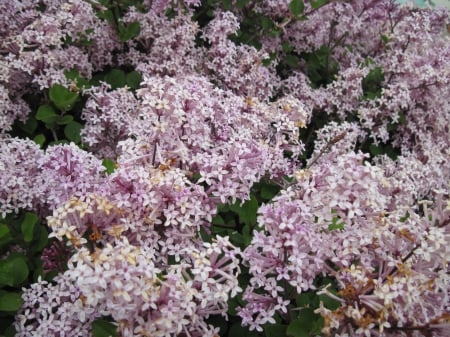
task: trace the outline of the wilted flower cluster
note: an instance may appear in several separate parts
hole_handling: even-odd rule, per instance
[[[399,337],[446,336],[450,330],[450,231],[450,43],[445,28],[449,13],[442,9],[419,9],[390,0],[213,2],[185,1],[137,1],[53,0],[3,1],[0,8],[0,67],[0,216],[27,210],[35,211],[48,226],[52,241],[42,254],[44,270],[59,272],[52,281],[40,280],[22,291],[24,303],[15,320],[17,336],[92,336],[92,326],[99,318],[111,322],[121,336],[217,336],[223,333],[208,320],[212,317],[228,318],[229,313],[252,330],[264,331],[271,322],[286,327],[307,308],[322,318],[319,334],[334,336]],[[58,118],[70,117],[83,124],[79,144],[37,144],[32,140],[13,137],[37,121],[58,141],[53,126],[35,113],[39,106],[56,103],[49,91],[56,83],[68,88],[68,94],[77,93],[76,107],[63,105]],[[247,238],[241,225],[217,231],[215,217],[225,208],[235,209],[250,200],[259,202],[257,224],[244,220]],[[316,307],[302,307],[297,300],[301,294],[312,294],[322,300]],[[255,188],[265,183],[279,191],[275,196],[255,198]],[[121,84],[106,83],[112,69],[125,76]],[[230,299],[241,293],[240,306],[229,311]],[[127,76],[132,73],[142,79],[131,88]],[[67,72],[71,72],[90,85],[80,86]]]

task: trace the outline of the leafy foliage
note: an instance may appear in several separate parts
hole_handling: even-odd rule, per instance
[[[46,227],[40,222],[39,218],[35,213],[29,212],[24,212],[18,215],[9,215],[5,218],[0,220],[0,256],[4,256],[0,261],[0,317],[2,324],[0,324],[0,334],[10,335],[13,331],[10,326],[14,319],[15,314],[20,308],[23,302],[21,296],[22,288],[31,282],[35,282],[39,276],[43,276],[42,263],[40,256],[48,241],[48,233]],[[20,252],[11,252],[12,247],[20,248]],[[8,253],[5,257],[4,253]]]

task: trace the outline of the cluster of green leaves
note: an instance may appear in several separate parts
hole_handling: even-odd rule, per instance
[[[29,212],[23,212],[19,214],[12,214],[0,219],[0,256],[4,256],[0,260],[0,335],[5,337],[14,336],[15,332],[12,324],[15,315],[22,305],[21,291],[22,287],[37,281],[38,277],[43,275],[42,263],[40,256],[48,241],[48,234],[46,226],[42,224],[36,214]]]
[[[34,111],[29,117],[25,123],[20,122],[16,122],[13,128],[13,135],[17,136],[30,138],[43,147],[53,144],[72,141],[79,144],[81,140],[80,136],[80,132],[82,125],[79,121],[79,116],[81,111],[80,102],[80,95],[77,88],[70,89],[58,84],[54,84],[46,93],[36,95],[28,98],[31,106],[34,106]]]
[[[83,122],[81,119],[81,114],[87,98],[83,96],[82,90],[100,85],[101,81],[109,84],[112,90],[126,86],[132,90],[138,89],[142,78],[138,72],[133,70],[127,71],[118,68],[114,68],[96,74],[89,80],[82,77],[77,70],[73,69],[65,73],[66,77],[71,83],[70,88],[59,84],[54,84],[49,90],[27,98],[33,111],[29,116],[25,123],[20,122],[16,122],[13,128],[12,134],[21,137],[26,137],[32,139],[43,148],[60,143],[68,143],[72,142],[82,147],[81,138],[81,131],[83,127]]]
[[[212,234],[203,238],[208,241],[215,235],[229,236],[232,243],[238,247],[244,249],[250,244],[252,237],[253,230],[258,230],[257,223],[257,211],[262,204],[268,202],[279,192],[281,187],[267,180],[264,179],[260,182],[253,185],[251,192],[250,199],[244,202],[238,199],[232,204],[219,204],[217,214],[212,221]]]

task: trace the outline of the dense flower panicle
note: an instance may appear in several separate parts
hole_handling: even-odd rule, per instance
[[[54,279],[53,283],[41,280],[36,283],[32,284],[30,288],[24,290],[22,297],[24,302],[15,322],[16,336],[31,337],[47,336],[64,337],[83,337],[91,335],[92,323],[97,317],[101,317],[103,314],[102,310],[94,311],[92,307],[88,307],[85,303],[85,299],[80,291],[70,278],[65,274],[60,274]]]
[[[390,194],[393,196],[392,201],[397,206],[391,206],[394,208],[409,205],[413,205],[416,200],[419,200],[431,194],[436,190],[444,190],[448,188],[448,181],[450,181],[450,173],[449,160],[450,152],[449,148],[445,149],[441,152],[430,144],[426,145],[432,155],[421,158],[410,152],[406,152],[394,161],[387,157],[379,158],[380,164],[386,172],[386,178],[389,182],[390,186]]]
[[[103,182],[103,176],[102,172],[106,169],[102,165],[101,161],[91,154],[82,150],[73,143],[66,145],[57,145],[48,148],[45,155],[38,162],[38,166],[41,176],[44,181],[43,185],[46,197],[43,203],[51,209],[54,209],[68,200],[73,197],[82,197],[89,193],[96,191]]]
[[[215,208],[208,208],[206,194],[186,179],[180,170],[172,168],[152,168],[142,171],[143,167],[122,166],[105,182],[110,200],[94,193],[81,198],[73,198],[57,209],[48,220],[53,236],[61,240],[65,239],[75,252],[69,261],[67,275],[80,290],[85,306],[95,310],[99,309],[103,315],[112,315],[124,336],[139,336],[146,334],[161,336],[175,336],[187,330],[193,336],[213,336],[217,331],[203,320],[213,314],[226,314],[228,297],[242,290],[238,286],[237,276],[239,271],[239,250],[232,246],[228,239],[219,237],[211,244],[203,244],[198,241],[199,226],[211,218]],[[176,263],[169,263],[171,257],[175,257]]]
[[[387,198],[381,194],[379,174],[375,167],[366,166],[361,163],[363,156],[347,154],[334,160],[334,166],[329,158],[324,165],[319,165],[308,171],[299,172],[297,189],[289,188],[275,200],[274,204],[260,207],[258,221],[264,228],[263,232],[255,233],[251,244],[244,252],[245,260],[249,265],[252,276],[250,283],[252,287],[263,289],[272,299],[252,295],[252,288],[247,288],[244,298],[253,299],[241,312],[247,320],[255,315],[254,327],[258,328],[268,320],[264,317],[268,313],[260,313],[260,307],[251,302],[261,300],[265,303],[271,303],[271,310],[281,310],[279,304],[286,301],[283,287],[268,288],[269,283],[276,285],[280,280],[285,279],[300,292],[314,289],[313,282],[317,275],[326,273],[328,268],[327,261],[331,260],[335,265],[348,266],[356,256],[363,258],[364,251],[360,250],[360,246],[364,241],[369,242],[371,229],[363,216],[368,213],[373,214],[382,211]],[[338,192],[330,195],[329,189]],[[348,229],[341,233],[338,228]],[[360,231],[356,237],[354,233]]]
[[[36,1],[32,0],[18,2],[14,0],[4,0],[0,5],[0,11],[3,13],[9,13],[13,15],[9,16],[5,15],[0,18],[0,36],[5,37],[14,34],[20,33],[23,29],[29,22],[34,20],[35,16],[38,14],[35,8]]]
[[[236,94],[243,96],[252,96],[264,101],[270,99],[275,93],[275,89],[279,85],[274,66],[264,66],[262,63],[264,59],[268,59],[269,55],[252,47],[244,45],[235,45],[227,36],[236,34],[239,27],[237,19],[232,12],[223,12],[221,13],[216,13],[216,17],[204,29],[202,37],[212,45],[205,52],[205,70],[213,82],[217,83],[221,87],[231,90]]]
[[[27,119],[30,109],[23,99],[19,98],[10,98],[10,92],[7,88],[0,84],[0,111],[2,112],[0,116],[0,137],[2,137],[5,132],[11,131],[14,121],[18,120],[23,122]]]
[[[79,0],[69,1],[45,1],[45,11],[40,10],[41,2],[37,1],[26,2],[9,10],[17,11],[16,15],[11,15],[9,25],[17,28],[6,30],[0,48],[8,53],[0,53],[0,64],[7,70],[0,81],[8,84],[9,90],[16,88],[10,95],[22,94],[24,90],[29,92],[35,85],[41,89],[48,88],[55,84],[69,84],[63,72],[76,68],[83,77],[90,78],[93,70],[111,63],[111,51],[119,47],[117,35],[108,24],[102,21],[96,16],[93,8],[88,2]],[[70,45],[69,41],[75,45],[79,44],[84,47]]]
[[[17,212],[21,209],[33,209],[34,203],[44,196],[43,180],[39,173],[36,163],[44,157],[44,154],[37,144],[30,140],[24,140],[6,137],[0,139],[0,208],[1,216],[5,217],[7,213]]]
[[[181,254],[185,257],[181,263],[169,265],[156,265],[158,252],[151,247],[132,246],[124,236],[114,241],[114,245],[107,243],[102,247],[96,247],[91,250],[85,247],[79,247],[68,263],[68,271],[56,281],[64,280],[64,285],[74,289],[74,294],[68,299],[58,299],[66,303],[55,313],[46,318],[45,311],[52,311],[52,302],[42,295],[54,291],[55,301],[63,294],[61,289],[54,289],[56,285],[44,283],[35,285],[24,294],[25,304],[16,324],[19,335],[24,335],[36,326],[34,322],[43,324],[38,331],[44,334],[53,332],[50,323],[59,326],[58,320],[63,319],[67,305],[71,305],[73,309],[81,311],[72,320],[70,327],[79,327],[85,333],[85,326],[98,316],[111,316],[118,324],[118,330],[124,336],[141,336],[147,334],[158,336],[176,336],[186,331],[192,336],[212,336],[218,331],[204,321],[211,314],[226,314],[229,295],[234,296],[241,290],[236,279],[239,272],[239,250],[232,246],[227,238],[218,237],[216,241],[196,247],[185,247]]]
[[[337,333],[351,330],[355,336],[366,336],[377,330],[384,336],[402,336],[402,327],[419,330],[428,326],[441,337],[447,325],[449,287],[448,268],[449,250],[448,246],[450,210],[442,193],[434,193],[435,203],[423,201],[424,215],[419,215],[414,208],[399,208],[387,210],[391,205],[390,198],[385,194],[387,181],[379,169],[361,163],[362,156],[346,155],[333,161],[337,168],[330,166],[332,160],[328,157],[326,166],[318,165],[298,173],[298,183],[274,199],[274,203],[260,208],[258,221],[263,227],[263,232],[255,232],[251,243],[244,253],[244,260],[249,266],[252,277],[243,297],[249,303],[238,311],[249,328],[260,330],[262,325],[272,320],[275,312],[282,314],[286,311],[286,302],[291,303],[280,280],[285,280],[300,292],[316,289],[313,283],[318,275],[331,275],[338,284],[338,296],[325,289],[318,291],[340,302],[339,309],[330,310],[322,306],[317,310],[325,319],[324,333]],[[340,192],[330,197],[329,190]],[[347,183],[340,186],[339,181]]]
[[[169,19],[163,14],[158,14],[153,11],[142,13],[131,9],[124,18],[125,22],[140,22],[140,33],[136,40],[129,43],[129,51],[120,57],[121,62],[125,64],[132,64],[140,72],[149,76],[158,75],[162,76],[167,75],[182,75],[188,73],[194,73],[201,63],[201,50],[195,48],[195,36],[199,30],[198,24],[191,20],[191,13],[179,14],[175,18]]]
[[[132,244],[149,245],[161,249],[161,259],[167,260],[168,256],[166,254],[178,257],[183,246],[190,246],[193,239],[197,238],[200,228],[209,228],[210,222],[216,211],[215,206],[206,194],[203,188],[190,182],[181,170],[171,167],[136,166],[123,164],[118,170],[111,175],[105,185],[104,194],[116,205],[121,209],[123,220],[121,226],[128,231],[124,233]]]
[[[256,98],[249,97],[244,100],[228,91],[215,88],[204,77],[192,76],[175,78],[165,77],[147,77],[138,91],[139,104],[137,110],[139,115],[128,128],[137,141],[127,140],[118,144],[119,162],[138,164],[148,163],[154,166],[175,166],[190,172],[199,172],[201,176],[199,183],[204,181],[210,186],[206,191],[225,203],[228,199],[247,199],[250,187],[269,171],[275,178],[292,172],[296,162],[286,158],[284,154],[288,151],[295,157],[303,150],[302,145],[298,140],[298,127],[307,125],[311,112],[297,100],[291,97],[287,97],[269,105],[261,102]]]
[[[131,91],[126,88],[120,88],[109,92],[107,84],[104,84],[91,90],[89,98],[82,113],[82,117],[86,122],[82,131],[83,142],[89,145],[89,149],[99,157],[115,159],[117,157],[116,148],[118,142],[126,139],[130,134],[130,127],[133,120],[137,118],[137,101]]]

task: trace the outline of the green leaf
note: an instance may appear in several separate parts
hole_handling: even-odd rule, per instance
[[[295,55],[289,54],[285,56],[283,60],[289,67],[294,68],[298,68],[299,66],[299,58]]]
[[[96,13],[96,14],[100,19],[104,19],[109,23],[113,25],[115,25],[115,18],[113,13],[111,9],[107,9],[109,10],[98,10]]]
[[[383,154],[383,148],[381,146],[377,146],[373,144],[371,144],[369,148],[370,150],[371,155],[374,156],[380,155]]]
[[[126,83],[128,87],[135,90],[139,88],[142,81],[142,76],[136,71],[132,71],[126,75]]]
[[[49,95],[50,99],[59,109],[64,110],[68,110],[72,109],[74,104],[78,98],[78,94],[75,92],[73,92],[63,86],[59,84],[55,84],[50,88]]]
[[[62,115],[64,116],[59,116],[59,117],[56,122],[59,125],[64,125],[68,124],[74,120],[72,119],[74,119],[72,115]]]
[[[303,13],[304,9],[304,4],[302,0],[292,0],[289,4],[289,8],[292,14],[297,17]]]
[[[10,231],[9,227],[5,224],[0,224],[0,239],[1,239],[7,236],[10,232]]]
[[[232,1],[230,0],[221,0],[222,5],[224,9],[228,11],[231,10],[232,6]]]
[[[399,221],[403,223],[407,221],[406,220],[410,217],[410,213],[407,211],[404,216],[399,219]]]
[[[303,292],[296,297],[296,305],[301,308],[304,308],[309,307],[314,305],[315,295],[316,297],[315,293],[311,292]]]
[[[24,241],[27,242],[31,242],[33,238],[33,233],[35,224],[38,222],[38,218],[35,214],[30,212],[25,212],[25,217],[21,224],[21,231],[24,237]]]
[[[306,61],[307,69],[307,75],[311,82],[310,84],[313,88],[317,88],[321,86],[325,86],[335,80],[335,76],[338,72],[339,68],[338,64],[332,57],[332,53],[330,47],[326,45],[324,45],[312,52],[308,53],[302,53],[302,58]]]
[[[64,129],[64,133],[68,140],[72,141],[77,144],[81,142],[81,137],[80,132],[83,127],[83,125],[77,122],[73,121],[66,125]]]
[[[370,71],[362,81],[362,85],[364,96],[368,99],[372,99],[380,97],[382,93],[382,85],[384,81],[385,77],[384,76],[384,72],[382,67],[376,67]]]
[[[319,295],[319,299],[327,309],[334,310],[338,309],[341,305],[342,304],[338,301],[323,294],[321,295]]]
[[[4,337],[13,337],[15,336],[17,332],[14,327],[13,325],[9,325],[4,331]]]
[[[236,3],[236,7],[240,9],[242,9],[251,1],[249,0],[237,0]]]
[[[252,231],[253,233],[253,227],[248,224],[246,224],[242,229],[242,234],[244,241],[244,245],[247,246],[250,244],[253,238]]]
[[[272,184],[271,184],[266,183],[262,185],[260,193],[261,193],[261,197],[266,200],[270,200],[277,195],[280,190],[280,187]]]
[[[41,121],[47,124],[52,123],[53,123],[57,120],[58,116],[52,107],[48,105],[41,105],[38,109],[35,117],[37,121],[38,120]]]
[[[17,286],[19,285],[27,279],[29,271],[26,261],[26,259],[24,255],[16,253],[12,253],[4,260],[0,261],[0,285]]]
[[[113,323],[103,319],[96,319],[92,324],[92,333],[94,337],[116,337],[118,336],[117,329],[116,325]]]
[[[49,239],[48,238],[48,233],[45,228],[44,226],[40,226],[40,229],[36,235],[37,239],[35,243],[31,246],[30,252],[31,254],[35,254],[42,251],[47,245]]]
[[[266,337],[282,337],[286,336],[287,332],[287,325],[277,324],[272,324],[264,327],[264,330]]]
[[[282,45],[282,49],[285,53],[289,53],[293,51],[293,46],[288,42],[283,42]]]
[[[257,217],[258,203],[256,198],[252,193],[250,200],[246,201],[241,207],[239,199],[235,204],[231,205],[230,204],[230,209],[235,212],[238,213],[240,221],[245,224],[249,225],[253,225],[256,224]]]
[[[25,123],[19,122],[19,127],[28,134],[30,135],[34,133],[37,128],[38,124],[36,119],[32,116],[30,116]]]
[[[119,69],[112,69],[110,72],[105,75],[105,80],[109,85],[110,83],[112,90],[119,88],[124,87],[127,83],[125,72]]]
[[[114,172],[115,168],[116,168],[115,163],[114,161],[107,158],[106,158],[102,161],[102,165],[106,168],[106,172],[108,175]]]
[[[217,335],[222,336],[224,335],[228,328],[228,322],[224,318],[222,315],[216,315],[211,315],[207,320],[207,324],[210,324],[216,328],[219,328],[219,331]]]
[[[122,24],[124,23],[119,24],[119,38],[121,42],[125,42],[132,39],[140,34],[140,23],[137,21],[131,23],[127,25]]]
[[[262,28],[266,31],[268,31],[272,30],[275,26],[274,22],[272,21],[270,17],[265,16],[261,16],[261,24]]]
[[[321,317],[314,313],[314,309],[310,308],[303,308],[299,313],[297,319],[291,321],[287,329],[287,335],[291,337],[309,337],[311,333],[313,333],[318,327],[317,321],[319,321]]]
[[[330,1],[328,0],[310,0],[311,7],[315,9],[319,8],[325,5]]]
[[[388,44],[390,41],[391,40],[389,36],[384,34],[381,34],[380,37],[382,41],[386,44]]]
[[[36,135],[33,139],[35,143],[37,143],[41,148],[44,144],[46,140],[45,136],[43,134],[40,134]]]
[[[230,234],[228,234],[229,237],[232,244],[238,247],[244,248],[245,243],[245,239],[243,236],[243,235],[236,231],[234,231]]]
[[[331,224],[329,224],[328,228],[330,231],[335,230],[343,230],[344,228],[345,223],[343,222],[339,216],[334,216],[336,217],[333,217]]]
[[[82,77],[80,75],[77,69],[73,68],[73,69],[66,71],[64,73],[67,79],[75,82],[79,88],[86,89],[91,87],[89,81]]]
[[[227,337],[235,337],[237,336],[242,337],[257,337],[261,336],[255,331],[249,331],[247,327],[243,327],[241,323],[237,322],[232,325],[228,331]]]
[[[23,303],[23,301],[20,293],[14,292],[9,292],[2,290],[0,290],[0,311],[3,311],[10,312],[19,310]]]
[[[9,245],[12,240],[13,242],[13,236],[12,238],[11,232],[8,225],[4,224],[0,224],[0,251]]]
[[[212,222],[213,225],[225,225],[225,221],[224,220],[220,214],[218,214],[214,216],[211,222]]]

